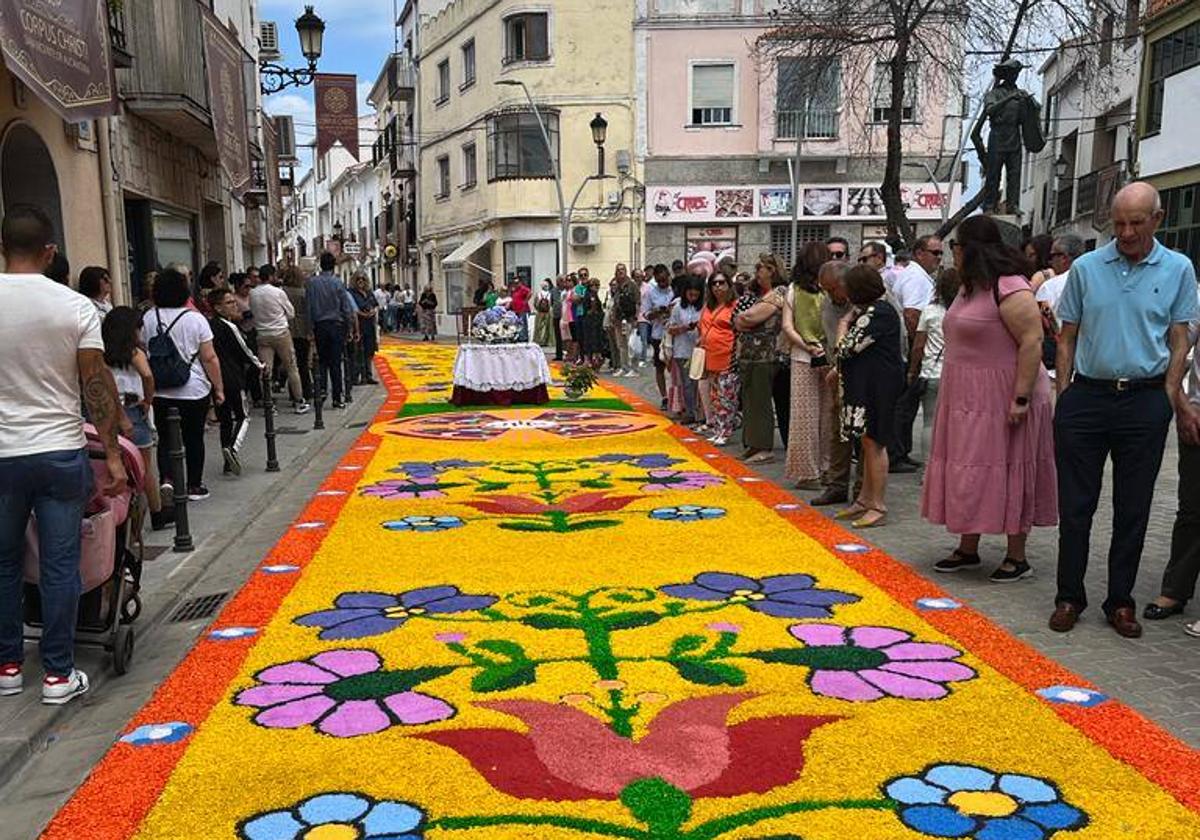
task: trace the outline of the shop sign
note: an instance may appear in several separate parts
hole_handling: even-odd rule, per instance
[[[792,217],[792,186],[652,186],[647,187],[646,220],[651,223],[723,223],[733,221],[776,221]],[[887,218],[879,185],[857,184],[814,184],[800,186],[800,217],[806,219],[835,220],[866,220]],[[906,183],[901,185],[901,195],[910,220],[934,220],[941,219],[944,205],[952,213],[961,203],[961,184]]]

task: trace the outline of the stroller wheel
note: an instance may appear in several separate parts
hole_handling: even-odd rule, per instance
[[[142,610],[142,603],[139,595],[135,594],[124,602],[122,606],[122,624],[128,625],[133,623],[139,617]]]
[[[116,631],[113,655],[113,665],[115,673],[122,676],[127,673],[133,655],[135,639],[133,626],[121,624]]]

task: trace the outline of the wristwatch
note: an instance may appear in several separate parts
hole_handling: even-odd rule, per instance
[[[1017,396],[1014,400],[1015,404],[1022,407],[1029,405],[1030,400],[1028,396]]]

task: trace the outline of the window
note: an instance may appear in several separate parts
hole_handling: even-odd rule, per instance
[[[771,253],[778,255],[786,262],[790,262],[792,249],[791,224],[771,224],[770,229],[770,249]],[[801,246],[811,242],[824,242],[830,237],[830,226],[826,224],[799,224],[797,228],[799,242]]]
[[[1126,0],[1126,4],[1124,24],[1125,48],[1131,47],[1136,41],[1140,27],[1140,0]]]
[[[691,65],[690,115],[690,124],[695,126],[712,125],[728,125],[733,124],[735,79],[735,65],[731,62],[726,63],[703,63]]]
[[[542,109],[541,113],[545,121],[553,155],[548,150],[534,113],[530,111],[515,111],[496,115],[488,120],[489,168],[489,180],[499,180],[525,178],[550,178],[554,176],[554,164],[558,160],[559,138],[559,114]]]
[[[473,85],[476,80],[475,43],[474,38],[462,45],[463,81],[460,87],[461,91]]]
[[[462,151],[463,157],[464,179],[463,189],[467,190],[475,187],[477,183],[477,157],[476,146],[473,142],[463,146]]]
[[[548,12],[532,12],[513,15],[505,19],[505,39],[504,64],[521,61],[545,61],[549,59]]]
[[[448,156],[439,156],[436,161],[438,174],[438,189],[435,197],[441,199],[449,198],[450,192],[450,161]]]
[[[836,138],[838,134],[840,95],[841,90],[840,65],[837,59],[793,58],[781,58],[778,63],[776,99],[776,137],[782,139]]]
[[[1168,248],[1175,249],[1188,256],[1195,265],[1200,265],[1200,185],[1194,183],[1186,186],[1163,190],[1161,195],[1165,216],[1158,234],[1160,241]]]
[[[1099,39],[1099,52],[1098,63],[1101,68],[1105,67],[1111,64],[1113,51],[1113,41],[1115,20],[1113,14],[1108,14],[1102,22]]]
[[[450,96],[450,87],[451,79],[449,58],[438,63],[437,68],[438,77],[437,92],[434,102],[435,105],[439,105],[448,101]]]
[[[1161,130],[1162,124],[1165,78],[1200,64],[1200,20],[1178,30],[1150,44],[1150,65],[1145,134],[1152,134]]]
[[[876,84],[874,106],[872,110],[872,122],[887,122],[891,117],[892,96],[891,87],[892,81],[890,64],[878,62],[875,74]],[[916,121],[916,106],[919,75],[918,62],[911,61],[906,63],[904,94],[901,110],[901,121],[912,122]]]

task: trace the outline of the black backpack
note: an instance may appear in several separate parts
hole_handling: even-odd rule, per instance
[[[157,333],[148,340],[149,362],[156,388],[161,389],[181,387],[187,383],[191,374],[191,365],[195,357],[190,360],[185,360],[170,335],[171,330],[188,311],[181,312],[164,330],[159,310],[155,310],[158,327]]]

